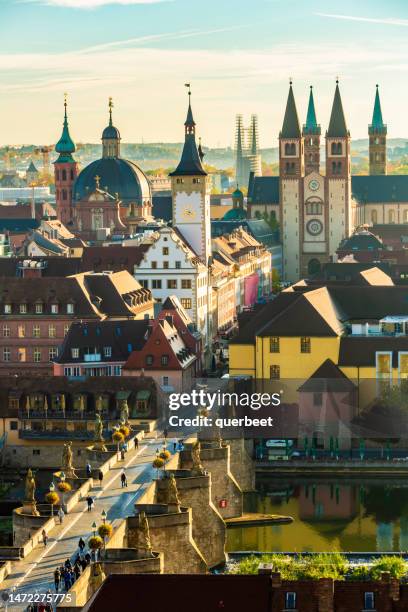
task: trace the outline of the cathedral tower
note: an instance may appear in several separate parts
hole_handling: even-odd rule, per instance
[[[283,242],[283,263],[285,280],[293,281],[299,279],[300,251],[299,220],[299,209],[302,193],[304,170],[304,159],[303,142],[292,86],[291,80],[282,129],[279,135],[280,198],[281,206],[280,216]]]
[[[67,114],[67,98],[65,95],[64,104],[64,118],[62,135],[55,147],[55,151],[60,155],[54,163],[54,171],[57,217],[64,225],[73,220],[73,212],[72,203],[73,195],[72,191],[75,180],[78,173],[78,166],[72,155],[75,151],[75,145],[70,136],[69,132]]]
[[[120,158],[120,143],[121,139],[119,130],[113,125],[112,116],[113,102],[111,96],[109,99],[109,123],[107,127],[103,130],[102,137],[102,146],[103,150],[102,155],[103,158]]]
[[[369,175],[383,175],[387,174],[387,149],[386,145],[387,131],[387,127],[383,122],[378,85],[376,85],[376,91],[372,122],[368,127],[369,143]]]
[[[208,265],[211,255],[210,201],[211,186],[207,174],[202,165],[202,158],[197,147],[195,136],[196,125],[193,116],[191,105],[191,91],[189,87],[189,102],[187,116],[185,123],[185,141],[180,162],[175,171],[171,173],[173,209],[173,226],[178,229],[204,263]]]
[[[350,136],[346,123],[339,87],[337,79],[329,126],[326,135],[326,172],[328,216],[328,237],[329,255],[334,255],[342,239],[350,235],[352,228],[351,199],[351,159]]]
[[[321,127],[317,123],[312,86],[310,86],[310,90],[308,108],[306,122],[303,127],[304,147],[305,169],[305,174],[307,175],[314,171],[319,173],[320,165],[320,143]]]

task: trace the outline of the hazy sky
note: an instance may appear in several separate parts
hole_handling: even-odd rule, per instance
[[[318,118],[324,131],[327,126],[336,75],[340,77],[342,97],[352,138],[364,137],[371,118],[375,86],[379,82],[384,117],[391,136],[408,137],[408,2],[401,0],[343,0],[340,4],[320,0],[0,0],[0,144],[54,143],[61,131],[63,92],[68,91],[71,134],[76,141],[98,142],[107,120],[107,98],[114,96],[114,120],[125,141],[182,141],[186,104],[185,82],[192,82],[194,114],[203,143],[212,146],[233,144],[235,113],[258,113],[262,146],[275,146],[284,113],[289,77],[293,77],[295,94],[301,121],[305,118],[309,85],[313,83]]]

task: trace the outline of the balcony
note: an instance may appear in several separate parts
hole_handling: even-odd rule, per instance
[[[100,362],[102,358],[101,354],[99,353],[94,353],[92,354],[85,354],[84,357],[84,361],[87,362]]]
[[[81,412],[80,410],[75,410],[49,409],[45,411],[44,409],[31,409],[29,410],[20,408],[18,415],[20,420],[29,420],[33,419],[50,420],[71,420],[94,421],[97,413],[95,409],[88,409]],[[102,420],[114,420],[120,418],[120,411],[115,409],[111,411],[105,410],[98,412],[101,416]]]

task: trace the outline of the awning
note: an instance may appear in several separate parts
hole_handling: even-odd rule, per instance
[[[137,392],[136,396],[136,400],[147,400],[150,398],[151,392],[148,390],[141,390]]]
[[[386,316],[378,322],[383,323],[395,323],[393,324],[408,322],[408,316],[404,315],[400,315],[402,316]]]

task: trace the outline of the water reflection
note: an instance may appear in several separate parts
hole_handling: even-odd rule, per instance
[[[285,479],[272,476],[262,476],[258,480],[256,493],[249,494],[245,501],[245,511],[291,515],[295,521],[288,525],[264,526],[228,530],[227,546],[229,551],[326,551],[335,549],[343,551],[408,551],[408,481],[400,478],[390,480],[373,477],[364,479],[306,478],[293,478]]]

